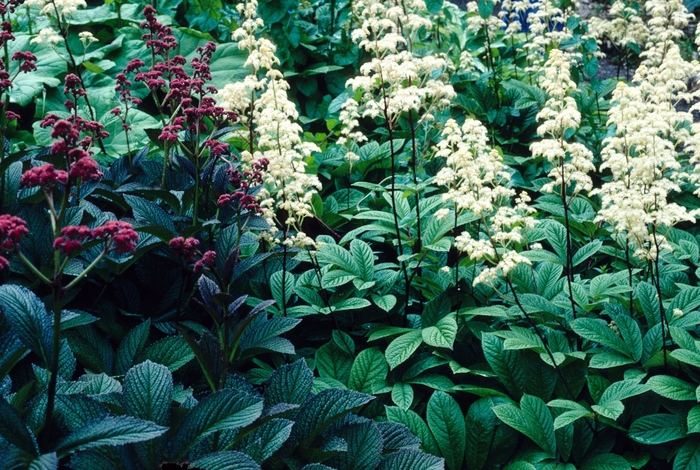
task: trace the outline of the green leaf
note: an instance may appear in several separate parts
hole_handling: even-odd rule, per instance
[[[396,452],[392,453],[383,460],[377,470],[440,470],[444,469],[444,461],[437,457],[415,450],[403,449]]]
[[[289,301],[294,291],[295,282],[293,274],[289,273],[283,276],[283,271],[277,271],[270,276],[270,286],[272,294],[272,297],[275,301],[277,306],[280,308],[285,305],[289,305]],[[284,277],[284,286],[282,281]]]
[[[434,455],[438,455],[439,449],[436,441],[428,426],[418,414],[411,410],[405,410],[399,407],[385,406],[388,421],[402,424],[408,427],[422,442],[421,446],[423,450]]]
[[[621,416],[625,409],[624,405],[621,401],[617,400],[612,400],[614,401],[609,401],[602,405],[592,405],[592,409],[597,413],[609,419],[613,420],[617,420]]]
[[[279,450],[286,440],[289,438],[294,422],[287,419],[273,419],[264,423],[249,434],[237,445],[237,448],[242,451],[247,455],[253,458],[256,462],[261,464]]]
[[[302,447],[308,447],[312,440],[326,429],[330,424],[344,416],[352,410],[365,404],[372,400],[374,396],[348,390],[336,389],[326,389],[321,391],[302,405],[298,413],[298,418],[292,432],[293,442],[301,443]]]
[[[675,309],[680,309],[685,315],[700,306],[700,287],[690,287],[682,290],[676,295],[667,310],[671,312]]]
[[[469,409],[466,416],[466,460],[467,468],[477,470],[481,470],[486,463],[492,444],[497,423],[497,419],[495,414],[492,409],[494,405],[494,401],[490,398],[481,398],[472,404]]]
[[[636,362],[641,359],[643,352],[643,343],[641,331],[637,322],[631,317],[624,314],[616,315],[615,319],[617,326],[629,353],[630,357]]]
[[[28,470],[59,470],[59,461],[58,457],[55,452],[52,453],[44,454],[34,459],[29,463]]]
[[[0,437],[24,452],[35,457],[39,455],[39,448],[34,436],[27,425],[23,421],[19,413],[4,397],[0,396]]]
[[[389,294],[382,296],[377,295],[372,293],[372,299],[377,306],[386,312],[389,312],[396,305],[397,301],[396,296]]]
[[[688,433],[700,433],[700,405],[696,405],[688,411],[687,421]]]
[[[622,339],[612,331],[604,320],[588,318],[579,318],[571,322],[572,329],[580,336],[591,341],[607,346],[625,355],[631,356],[629,349]]]
[[[451,313],[439,320],[435,326],[431,326],[422,330],[422,340],[427,344],[434,347],[452,349],[457,333],[458,328],[455,313]]]
[[[150,440],[163,434],[169,429],[151,422],[126,416],[106,416],[91,421],[76,430],[60,441],[57,445],[56,452],[61,458],[76,451],[105,446],[115,446]]]
[[[126,374],[123,387],[124,393],[125,411],[134,417],[154,422],[160,425],[167,425],[172,400],[173,386],[172,375],[166,366],[147,361],[133,367]]]
[[[388,346],[385,352],[386,360],[388,363],[391,370],[404,362],[410,358],[412,354],[416,351],[423,341],[421,331],[416,330],[402,335],[393,340]]]
[[[413,401],[414,397],[413,387],[409,384],[401,382],[394,384],[392,389],[391,396],[393,403],[397,406],[405,410],[409,409]]]
[[[567,258],[566,228],[561,224],[555,221],[551,221],[546,225],[545,232],[547,236],[547,240],[554,249],[558,256],[561,263],[564,263]]]
[[[694,437],[685,442],[685,443],[678,452],[675,457],[672,470],[695,470],[700,468],[700,438]]]
[[[460,408],[456,401],[449,395],[441,391],[435,391],[427,403],[426,416],[428,425],[446,462],[446,466],[451,470],[460,470],[464,458],[466,438],[465,422],[464,417]]]
[[[281,403],[298,404],[304,403],[310,395],[313,383],[313,374],[304,360],[300,359],[293,363],[284,365],[275,370],[271,375],[268,381],[264,397],[266,406],[270,407]]]
[[[557,416],[554,420],[554,429],[556,430],[564,427],[572,423],[581,418],[586,417],[593,417],[594,415],[590,411],[583,409],[576,409],[567,411]]]
[[[263,408],[263,400],[238,390],[232,389],[224,389],[208,396],[193,407],[180,424],[172,441],[173,456],[179,459],[184,457],[195,444],[208,435],[219,431],[235,429],[246,426],[252,423],[261,415]]]
[[[164,365],[172,372],[177,370],[192,360],[195,356],[185,339],[179,336],[168,336],[148,347],[146,351],[146,355],[148,359],[156,363]]]
[[[681,362],[692,365],[696,367],[700,367],[700,353],[684,349],[678,349],[671,351],[670,355],[674,358]]]
[[[349,388],[366,393],[372,393],[372,384],[378,381],[386,378],[388,371],[388,366],[383,354],[376,348],[369,348],[360,352],[354,362],[351,370],[348,384]]]
[[[610,453],[606,453],[593,456],[593,457],[586,460],[580,468],[580,470],[631,470],[630,464],[622,456]]]
[[[525,372],[516,359],[518,351],[503,351],[503,341],[495,335],[491,333],[482,334],[482,346],[485,357],[489,365],[497,375],[499,380],[508,390],[513,395],[520,396],[523,391],[526,379]]]
[[[228,470],[232,469],[241,470],[260,470],[260,465],[247,455],[243,453],[235,451],[223,451],[209,454],[192,462],[190,467],[205,470]]]
[[[365,242],[356,238],[350,245],[350,250],[353,256],[355,263],[358,267],[358,274],[363,280],[368,282],[373,280],[374,276],[374,256],[371,247]]]
[[[127,333],[122,340],[117,350],[115,372],[118,374],[124,374],[133,364],[140,353],[144,350],[150,329],[151,323],[149,318]]]
[[[420,439],[411,433],[410,429],[406,426],[402,424],[387,421],[376,423],[382,436],[383,444],[383,452],[386,453],[390,451],[404,449],[418,449],[421,443]]]
[[[661,319],[660,314],[660,305],[655,288],[650,284],[646,282],[641,282],[637,287],[636,292],[636,296],[639,300],[643,311],[649,325],[654,325],[659,324]]]
[[[130,416],[154,422],[159,425],[167,426],[169,422],[170,408],[173,397],[173,382],[172,375],[166,366],[147,361],[131,368],[126,374],[123,387],[125,410]],[[141,443],[136,443],[135,448],[138,458],[146,468],[155,468],[161,463],[164,444],[162,438],[157,438]]]
[[[554,426],[552,416],[545,403],[539,398],[525,394],[521,400],[521,408],[508,404],[499,405],[494,407],[493,410],[497,417],[506,424],[520,432],[532,440],[549,455],[554,456],[556,451],[556,442],[554,432]]]
[[[659,444],[683,438],[687,435],[686,419],[682,416],[671,414],[652,414],[640,418],[633,422],[629,430],[629,436],[634,440],[643,444]]]
[[[616,382],[610,385],[603,393],[599,400],[599,404],[605,404],[614,401],[618,401],[647,392],[652,388],[648,385],[638,383],[638,380],[632,379]]]
[[[44,364],[48,367],[53,336],[52,327],[53,322],[42,302],[30,290],[20,286],[7,284],[0,287],[0,306],[5,318],[12,330],[24,345],[29,348],[43,360]]]
[[[572,262],[573,266],[576,266],[587,260],[592,256],[599,251],[602,245],[602,240],[595,240],[590,242],[578,249],[572,258]]]
[[[380,462],[382,450],[382,436],[376,424],[369,420],[358,420],[353,423],[341,427],[334,432],[335,436],[344,441],[347,447],[346,451],[340,453],[328,461],[329,465],[342,470],[374,470]]]
[[[362,273],[359,268],[354,258],[347,250],[340,246],[332,244],[324,244],[319,249],[317,255],[318,262],[322,264],[334,264],[342,269],[359,277],[362,277]]]
[[[316,366],[321,377],[326,378],[331,378],[347,384],[349,379],[353,364],[353,358],[341,349],[335,342],[331,341],[320,347],[316,352],[315,356]]]
[[[695,390],[695,386],[681,379],[675,377],[664,375],[657,375],[652,377],[647,381],[647,385],[651,387],[652,390],[660,396],[674,400],[683,401],[696,401]]]

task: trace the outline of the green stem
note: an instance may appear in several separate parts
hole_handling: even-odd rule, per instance
[[[64,291],[68,291],[84,278],[106,255],[108,250],[106,246],[105,249],[97,256],[93,262],[89,265],[74,279],[64,288]]]
[[[49,279],[36,268],[31,261],[28,260],[21,252],[17,251],[15,254],[20,261],[42,282],[47,285],[51,285],[51,280]]]
[[[53,328],[52,349],[50,363],[50,375],[47,393],[47,403],[45,413],[45,419],[43,433],[43,437],[48,444],[52,438],[52,419],[55,403],[60,351],[60,336],[62,297],[63,290],[60,285],[60,281],[56,280],[53,284]]]

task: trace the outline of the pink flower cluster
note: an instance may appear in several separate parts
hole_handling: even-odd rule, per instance
[[[205,118],[212,120],[216,127],[228,121],[235,121],[236,114],[216,105],[216,100],[208,95],[217,94],[217,89],[206,84],[212,80],[210,64],[216,46],[212,41],[196,49],[197,56],[190,61],[192,72],[191,76],[185,69],[186,59],[180,55],[170,56],[171,51],[177,48],[178,43],[170,27],[162,24],[156,19],[156,10],[151,6],[146,6],[143,12],[146,19],[140,26],[147,31],[142,37],[146,42],[146,47],[152,50],[153,55],[163,57],[162,61],[154,63],[150,70],[136,73],[133,81],[143,83],[154,94],[166,92],[162,101],[164,110],[175,113],[170,123],[165,125],[159,137],[160,141],[176,142],[179,138],[179,133],[186,129],[193,133],[206,130]],[[228,150],[228,144],[208,139],[204,144],[212,155],[218,157]],[[145,64],[135,64],[131,70],[136,70]]]
[[[123,70],[122,73],[117,74],[116,78],[117,84],[115,88],[119,95],[119,100],[125,105],[125,112],[123,113],[120,107],[113,108],[110,112],[111,114],[119,117],[122,122],[122,130],[127,131],[131,130],[131,128],[126,122],[126,115],[131,108],[139,106],[142,102],[140,98],[133,97],[131,91],[132,82],[127,75],[138,71],[142,67],[146,64],[141,60],[137,58],[131,60]]]
[[[120,254],[134,252],[138,241],[138,235],[133,229],[132,225],[126,222],[118,221],[108,221],[102,226],[92,229],[86,226],[67,226],[61,230],[61,236],[55,239],[53,246],[54,250],[60,250],[69,256],[80,250],[85,242],[100,239],[104,240],[107,244],[107,251],[114,249]]]
[[[258,213],[262,212],[256,197],[248,193],[251,187],[262,184],[263,180],[263,174],[267,169],[269,162],[266,158],[262,158],[252,163],[252,170],[241,173],[238,169],[228,169],[229,181],[234,189],[233,193],[220,195],[216,203],[221,206],[228,204],[238,204],[240,210]]]
[[[194,263],[193,269],[195,273],[201,273],[204,267],[213,268],[216,261],[216,252],[211,250],[205,252],[200,259],[195,262],[196,257],[199,253],[197,247],[200,241],[192,237],[187,238],[181,237],[176,237],[169,241],[170,247],[175,251],[177,255],[181,257],[186,264],[190,264]]]
[[[21,237],[29,233],[26,223],[24,220],[18,217],[7,214],[0,215],[0,250],[3,252],[11,252],[15,251],[21,239]],[[4,269],[9,267],[9,261],[4,257],[0,255],[0,270]]]
[[[28,188],[40,186],[43,188],[50,189],[54,187],[59,183],[65,185],[68,181],[68,172],[61,170],[56,170],[53,165],[48,163],[38,167],[34,167],[23,174],[20,180],[21,185]]]
[[[71,181],[75,181],[79,179],[83,181],[96,180],[104,176],[99,170],[99,164],[93,159],[90,149],[96,140],[108,137],[109,133],[103,130],[103,125],[95,121],[86,120],[74,113],[68,119],[62,119],[53,113],[45,116],[40,125],[44,128],[51,127],[51,137],[56,140],[50,148],[52,154],[65,157],[68,167],[68,175]],[[55,181],[64,184],[68,182],[61,171],[56,171],[51,165],[42,165],[41,167],[30,169],[23,177],[25,187],[40,186],[47,187],[54,183],[49,175],[52,171],[57,174]],[[64,93],[71,98],[67,99],[64,104],[69,111],[75,111],[78,99],[86,95],[81,79],[73,74],[68,74],[65,79]],[[46,183],[42,182],[40,175],[44,175]]]

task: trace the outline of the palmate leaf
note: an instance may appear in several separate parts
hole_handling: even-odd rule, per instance
[[[261,415],[263,408],[263,400],[234,389],[225,389],[214,393],[205,398],[192,408],[182,421],[171,441],[172,457],[179,459],[185,456],[192,446],[208,435],[218,431],[234,429],[249,425]]]
[[[556,452],[556,443],[552,415],[544,402],[539,398],[525,394],[521,399],[520,408],[510,404],[506,404],[495,406],[493,410],[497,417],[506,424],[520,432],[529,438],[544,450],[549,455],[554,456]]]
[[[104,446],[115,446],[144,441],[155,438],[166,432],[168,428],[154,424],[155,423],[126,416],[105,416],[92,421],[77,429],[57,444],[56,451],[59,457],[63,457],[75,451]]]
[[[426,416],[429,428],[434,436],[441,453],[445,460],[446,466],[451,470],[460,470],[464,457],[466,437],[465,422],[464,417],[460,408],[456,401],[449,395],[440,391],[435,391],[428,402]]]

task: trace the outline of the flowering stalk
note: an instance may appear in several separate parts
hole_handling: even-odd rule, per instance
[[[549,96],[544,108],[537,114],[537,119],[542,122],[537,131],[544,139],[531,145],[532,155],[545,158],[553,167],[548,176],[553,180],[542,187],[542,192],[554,192],[558,186],[563,208],[566,232],[566,273],[573,318],[576,319],[576,303],[573,296],[572,284],[574,279],[573,274],[573,253],[569,215],[571,201],[583,190],[592,191],[592,180],[587,174],[594,169],[592,152],[579,142],[567,142],[580,125],[581,115],[572,94],[577,87],[570,77],[571,57],[557,49],[553,49],[545,66],[542,86]],[[570,199],[566,196],[569,192],[573,193]]]
[[[360,20],[361,26],[353,31],[352,37],[372,58],[360,68],[361,75],[347,81],[346,85],[357,91],[362,90],[362,99],[359,103],[352,98],[347,100],[343,106],[340,118],[343,126],[338,144],[344,145],[351,141],[360,142],[366,139],[356,130],[358,117],[382,118],[387,130],[390,150],[391,178],[389,193],[392,209],[399,260],[405,284],[405,315],[410,301],[411,279],[405,259],[405,247],[396,209],[397,203],[396,169],[397,150],[394,146],[394,137],[400,117],[407,114],[411,139],[411,169],[413,173],[414,193],[418,221],[415,247],[421,252],[420,195],[417,167],[418,152],[416,130],[422,125],[433,120],[435,110],[449,105],[450,99],[455,96],[454,90],[446,82],[447,63],[443,58],[430,55],[416,58],[411,49],[413,38],[420,28],[432,29],[432,22],[420,15],[426,8],[422,0],[413,0],[397,6],[389,2],[374,1],[356,3],[353,7],[353,15]],[[345,155],[351,165],[358,157],[350,151]],[[416,252],[411,248],[412,255]]]
[[[48,163],[31,168],[22,175],[20,183],[24,188],[39,188],[47,204],[53,235],[53,270],[51,275],[47,275],[22,254],[19,246],[21,237],[28,233],[26,223],[17,217],[6,215],[0,216],[0,248],[3,253],[14,254],[39,281],[51,288],[53,303],[53,332],[51,356],[47,365],[50,373],[47,394],[47,404],[43,434],[47,440],[51,438],[61,340],[61,316],[65,294],[80,282],[111,252],[126,253],[134,251],[139,237],[127,222],[111,221],[92,229],[85,226],[64,226],[66,212],[74,194],[76,203],[79,199],[78,191],[81,183],[101,178],[102,174],[90,151],[94,141],[108,135],[99,123],[81,118],[77,113],[78,100],[85,97],[85,91],[80,85],[80,77],[70,74],[66,77],[64,93],[68,98],[65,103],[66,109],[72,113],[68,119],[60,119],[51,113],[42,120],[41,127],[52,127],[51,137],[56,139],[50,148],[50,153],[57,157],[62,157],[65,163],[65,170],[60,170]],[[70,282],[64,282],[63,275],[68,262],[83,251],[85,243],[102,243],[102,251]],[[0,269],[9,267],[9,261],[0,255]]]

